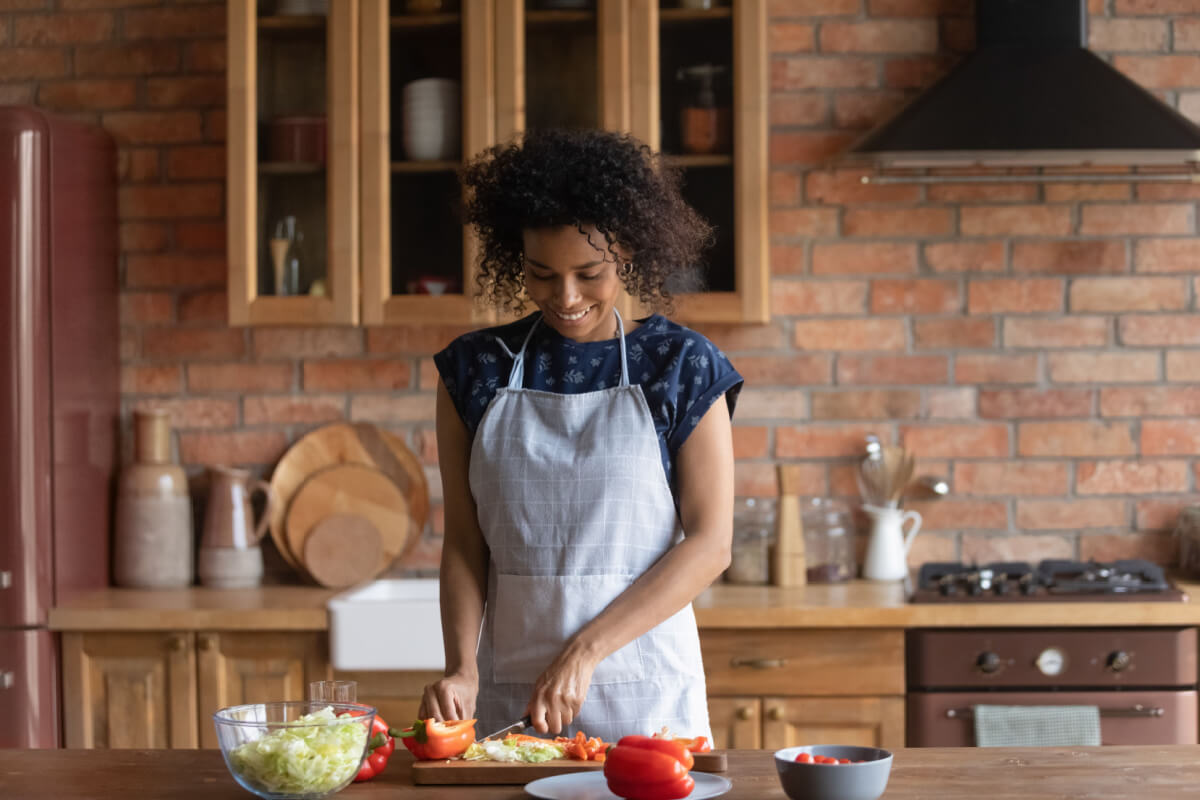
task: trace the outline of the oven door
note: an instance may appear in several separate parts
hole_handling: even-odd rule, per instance
[[[972,706],[978,704],[1007,705],[1096,705],[1100,708],[1102,745],[1135,745],[1197,744],[1197,691],[1172,690],[1168,691],[1090,691],[984,692],[912,691],[907,694],[907,747],[975,746],[975,738]]]

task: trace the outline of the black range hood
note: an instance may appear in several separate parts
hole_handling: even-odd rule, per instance
[[[1086,49],[1087,0],[976,0],[977,49],[941,80],[918,96],[891,120],[872,131],[852,147],[847,156],[884,168],[955,167],[1010,167],[1173,166],[1179,171],[1194,171],[1200,161],[1200,128]]]

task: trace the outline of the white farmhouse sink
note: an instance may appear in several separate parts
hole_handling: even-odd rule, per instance
[[[440,670],[445,667],[438,592],[439,580],[434,579],[381,579],[335,596],[328,601],[331,658],[334,668],[340,670]]]

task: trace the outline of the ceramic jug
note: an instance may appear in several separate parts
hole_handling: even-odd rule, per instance
[[[254,479],[248,471],[213,465],[209,470],[210,488],[198,561],[198,574],[202,584],[218,588],[242,588],[259,585],[263,574],[263,561],[259,542],[267,530],[274,494],[268,482]],[[259,490],[266,494],[266,506],[260,518],[255,522],[251,501],[252,493]]]
[[[863,569],[863,578],[871,580],[899,580],[908,576],[907,555],[922,523],[922,518],[919,511],[864,505],[863,509],[870,516],[872,523]],[[904,524],[910,520],[912,524],[905,533]]]

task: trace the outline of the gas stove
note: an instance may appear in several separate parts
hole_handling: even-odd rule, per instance
[[[1167,580],[1162,568],[1148,561],[1135,559],[1106,562],[1062,560],[1044,560],[1035,565],[1028,562],[995,562],[978,565],[959,562],[926,563],[920,567],[916,587],[910,599],[914,603],[946,602],[1111,601],[1186,601],[1188,597]]]

